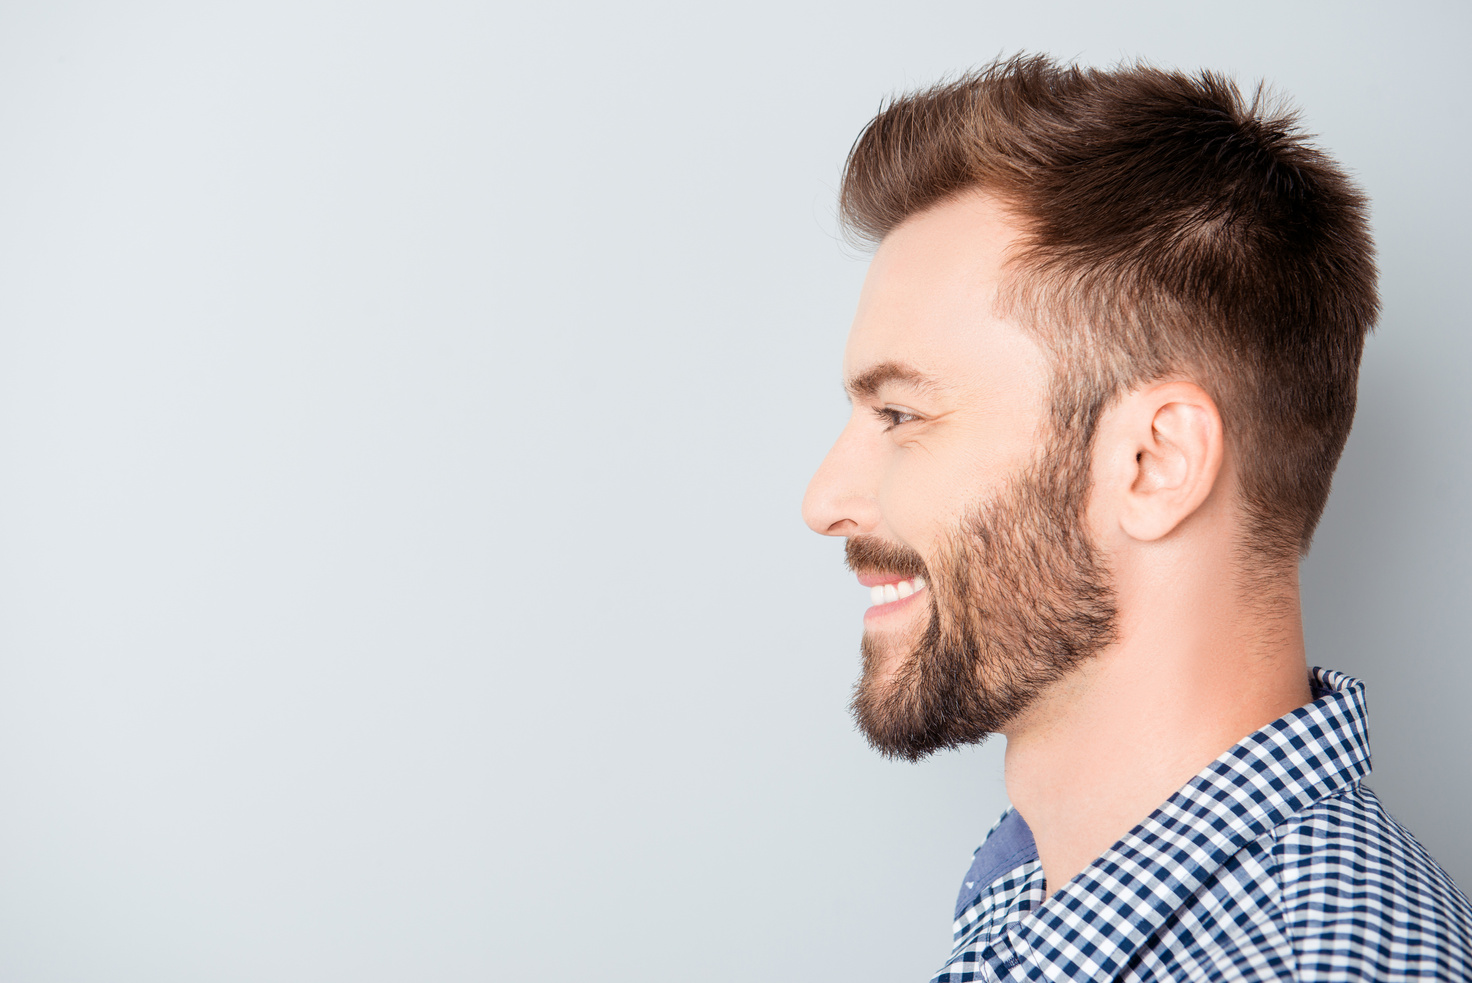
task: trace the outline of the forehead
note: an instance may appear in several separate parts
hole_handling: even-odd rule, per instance
[[[874,256],[864,282],[844,358],[845,379],[852,380],[886,363],[899,363],[930,377],[946,389],[994,382],[998,371],[1021,372],[1028,381],[1039,381],[1045,365],[1040,347],[1017,326],[997,318],[993,312],[1005,261],[1017,239],[1016,225],[990,197],[971,193],[913,216],[885,237]]]

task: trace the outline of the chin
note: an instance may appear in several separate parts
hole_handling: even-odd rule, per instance
[[[897,685],[897,681],[908,665],[912,664],[916,658],[915,641],[906,634],[866,632],[862,640],[863,666],[858,688],[873,692],[886,691]]]

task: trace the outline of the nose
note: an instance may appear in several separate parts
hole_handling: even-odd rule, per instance
[[[867,461],[851,421],[830,450],[808,485],[802,504],[803,518],[807,525],[816,532],[824,535],[844,537],[872,533],[879,523],[879,511],[874,492],[875,473],[874,462]]]

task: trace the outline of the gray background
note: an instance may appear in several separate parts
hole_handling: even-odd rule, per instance
[[[843,154],[884,95],[1022,48],[1101,63],[1132,55],[1274,80],[1373,196],[1386,313],[1366,355],[1359,418],[1304,580],[1311,659],[1358,674],[1370,684],[1377,790],[1462,884],[1471,884],[1467,613],[1472,586],[1468,367],[1467,7],[1460,3],[750,3],[742,5],[269,2],[92,4],[8,1],[0,10],[0,977],[8,981],[688,980],[925,979],[945,956],[952,895],[972,849],[1004,803],[999,742],[911,767],[875,758],[846,717],[864,594],[798,517],[801,490],[844,418],[837,363],[865,260],[837,241],[832,200]]]

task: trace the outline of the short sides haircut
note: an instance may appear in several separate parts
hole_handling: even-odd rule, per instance
[[[910,216],[974,190],[991,195],[1017,220],[1023,232],[1001,298],[1002,313],[1033,331],[1051,351],[1054,363],[1053,426],[1089,446],[1102,410],[1131,388],[1175,374],[1193,379],[1217,400],[1237,468],[1248,531],[1244,557],[1284,562],[1306,553],[1352,423],[1363,343],[1378,314],[1376,271],[1365,198],[1335,162],[1307,142],[1292,114],[1271,109],[1261,87],[1249,103],[1229,79],[1210,72],[1190,74],[1134,64],[1106,70],[1061,65],[1043,56],[1018,56],[888,103],[862,132],[848,156],[840,194],[840,213],[851,234],[876,243]]]

